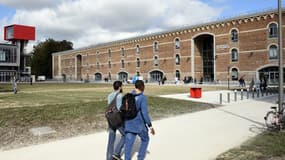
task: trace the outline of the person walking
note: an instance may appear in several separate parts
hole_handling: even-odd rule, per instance
[[[12,80],[13,90],[14,94],[17,94],[17,80],[15,76],[14,76]]]
[[[136,105],[138,112],[136,117],[132,119],[128,120],[125,120],[125,160],[131,160],[132,156],[132,150],[134,142],[135,142],[136,136],[140,137],[141,142],[138,153],[137,159],[140,160],[144,160],[149,142],[149,136],[148,131],[150,128],[150,132],[153,136],[155,133],[155,131],[152,126],[151,120],[148,113],[147,99],[145,95],[143,94],[145,87],[144,83],[142,80],[138,80],[135,84],[135,90],[131,93],[137,97],[135,97],[136,101]]]
[[[125,137],[124,128],[123,126],[119,128],[118,129],[121,135],[121,137],[118,144],[115,147],[116,133],[116,128],[115,130],[108,126],[108,133],[109,131],[107,150],[106,159],[109,160],[122,160],[121,157],[121,152],[125,142]],[[108,95],[108,105],[112,102],[115,97],[117,98],[116,101],[116,106],[119,111],[122,103],[122,93],[123,91],[122,86],[122,82],[120,81],[116,81],[113,83],[113,87],[114,91]]]

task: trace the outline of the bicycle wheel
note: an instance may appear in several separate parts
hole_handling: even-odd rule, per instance
[[[272,129],[274,129],[276,126],[276,113],[272,111],[268,111],[270,112],[267,112],[265,119],[265,123],[267,128]]]

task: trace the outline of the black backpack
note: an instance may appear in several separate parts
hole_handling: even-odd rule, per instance
[[[117,129],[123,125],[123,119],[121,115],[121,112],[117,109],[116,105],[117,101],[117,97],[119,93],[117,93],[113,100],[111,102],[107,107],[105,112],[105,116],[107,120],[110,127],[111,128],[114,130]]]
[[[136,107],[136,102],[135,97],[137,96],[130,93],[128,93],[124,95],[122,99],[122,105],[120,109],[122,115],[124,119],[129,120],[135,118],[137,115],[138,111]]]

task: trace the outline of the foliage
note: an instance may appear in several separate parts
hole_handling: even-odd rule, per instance
[[[44,75],[48,78],[52,78],[52,53],[73,49],[73,45],[72,42],[64,40],[62,41],[56,41],[52,39],[47,39],[46,41],[42,42],[41,42],[33,48],[31,61],[32,73],[33,74],[37,76],[40,75]]]

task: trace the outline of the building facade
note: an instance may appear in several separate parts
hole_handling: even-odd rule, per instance
[[[278,17],[277,10],[264,11],[254,14],[203,24],[176,29],[147,35],[140,36],[113,42],[95,45],[70,51],[58,52],[53,54],[53,78],[56,79],[79,80],[100,81],[104,79],[115,80],[126,80],[138,75],[142,76],[144,80],[151,82],[158,81],[165,77],[172,82],[177,76],[181,81],[186,77],[198,81],[202,78],[204,82],[229,81],[236,81],[242,76],[247,82],[257,78],[261,79],[265,78],[270,84],[277,83],[279,75],[278,68]]]
[[[17,75],[18,68],[20,65],[20,59],[16,57],[19,57],[20,55],[18,49],[19,48],[15,45],[9,44],[0,44],[0,82],[3,82],[10,81],[12,77]]]
[[[4,44],[0,44],[0,82],[7,82],[11,81],[13,77],[17,78],[21,81],[28,81],[30,80],[31,72],[31,67],[27,67],[27,61],[29,60],[30,56],[26,51],[26,46],[29,40],[35,40],[35,27],[19,25],[14,24],[9,26],[4,27],[4,40],[10,41]]]

